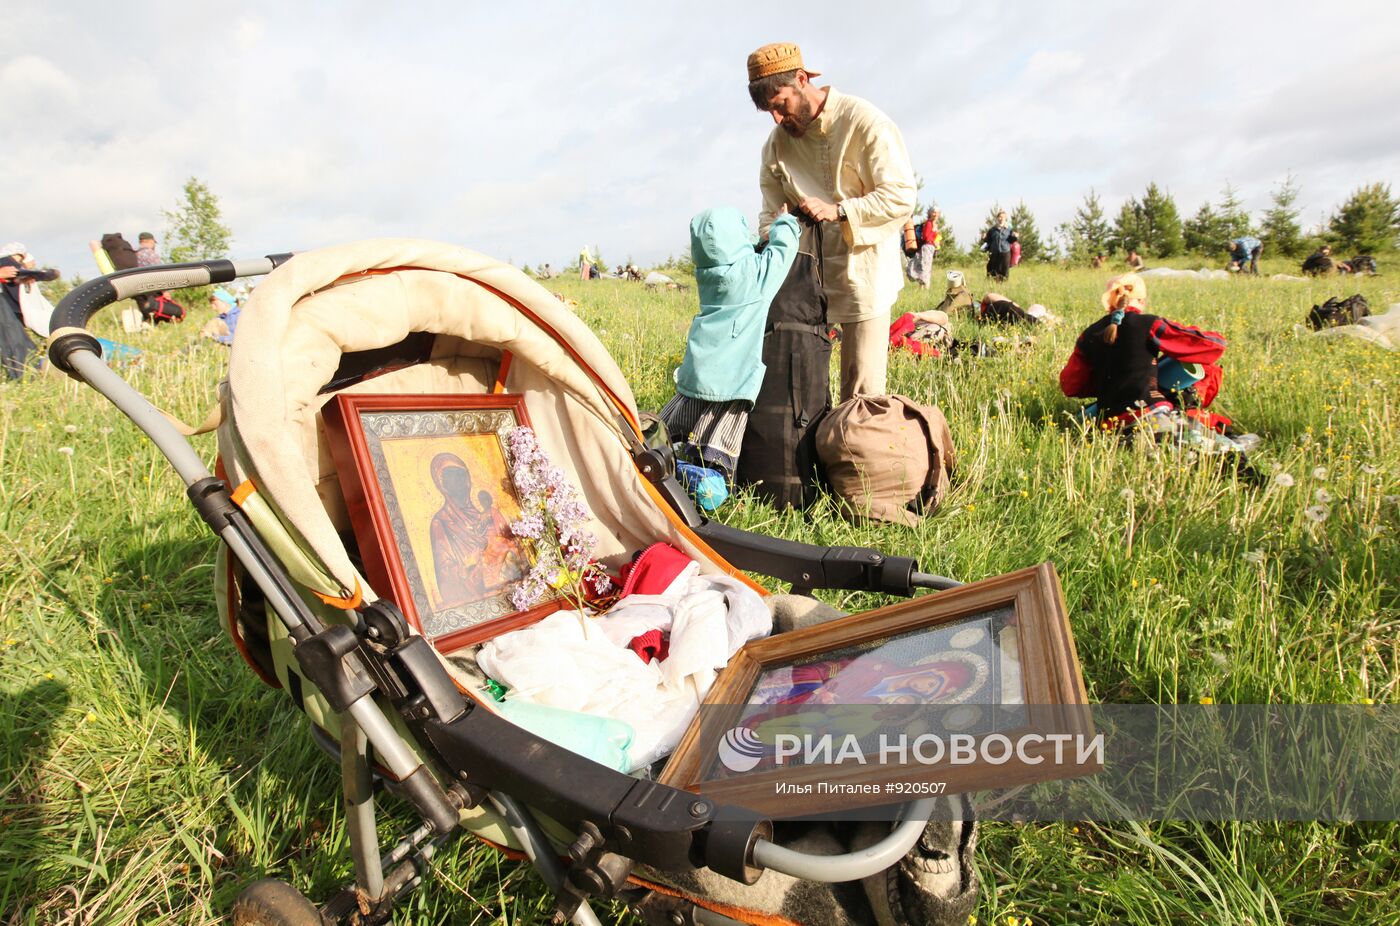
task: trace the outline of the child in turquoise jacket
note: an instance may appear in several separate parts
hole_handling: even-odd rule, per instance
[[[660,414],[676,444],[679,457],[720,471],[726,478],[732,475],[739,455],[749,411],[760,390],[765,371],[761,356],[768,306],[783,283],[797,255],[800,229],[794,216],[780,213],[770,228],[768,244],[761,252],[754,249],[746,217],[733,207],[719,207],[699,213],[691,221],[691,250],[701,310],[691,323],[685,356],[675,376],[677,393]]]

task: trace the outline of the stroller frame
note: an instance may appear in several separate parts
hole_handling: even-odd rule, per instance
[[[521,729],[462,695],[424,637],[413,635],[398,608],[385,598],[357,610],[353,626],[327,624],[310,608],[222,479],[213,476],[185,437],[150,403],[102,360],[100,343],[85,327],[95,313],[119,300],[153,292],[265,275],[293,257],[290,253],[249,260],[215,260],[123,270],[85,283],[68,294],[54,311],[48,355],[56,367],[105,396],[155,443],[183,481],[194,507],[265,597],[291,638],[296,665],[342,719],[339,743],[313,723],[318,743],[339,758],[355,881],[320,910],[281,881],[257,881],[240,896],[247,922],[302,924],[385,922],[396,898],[419,884],[436,849],[461,832],[461,811],[487,804],[499,812],[556,899],[555,922],[598,923],[587,903],[590,897],[639,899],[627,880],[635,862],[674,872],[706,867],[738,882],[753,883],[766,867],[807,880],[835,882],[865,878],[894,864],[917,842],[934,808],[934,798],[905,804],[888,837],[865,849],[844,855],[805,855],[772,842],[772,822],[735,808],[719,807],[697,795],[616,772]],[[857,547],[824,547],[752,534],[707,520],[692,504],[659,453],[635,439],[631,454],[638,470],[698,536],[732,564],[792,583],[794,593],[828,587],[909,596],[918,588],[945,589],[960,584],[946,577],[918,572],[915,560]],[[374,793],[379,782],[411,804],[423,821],[385,852],[377,835]],[[739,923],[710,909],[643,890],[641,894],[669,902],[640,911],[673,923]],[[575,834],[565,867],[534,816],[538,811]],[[409,748],[389,717],[392,710],[436,768],[436,772]]]

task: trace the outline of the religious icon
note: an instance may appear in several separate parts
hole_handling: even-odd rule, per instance
[[[368,579],[378,593],[392,598],[415,625],[443,652],[528,624],[559,606],[556,598],[521,613],[511,604],[510,595],[529,570],[536,554],[529,543],[513,536],[508,525],[522,513],[505,452],[505,436],[516,427],[528,425],[522,396],[380,396],[343,394],[326,407],[327,430]]]
[[[808,800],[804,786],[868,786],[872,775],[885,775],[892,784],[918,785],[934,774],[946,793],[1085,774],[1095,769],[1084,763],[1055,765],[1038,760],[1044,733],[1081,733],[1092,726],[1084,709],[1086,696],[1057,579],[1050,564],[1043,565],[874,611],[751,642],[735,655],[710,691],[700,717],[679,744],[660,780],[763,813],[828,809],[818,792]],[[1041,735],[1036,748],[994,768],[986,763],[935,771],[908,764],[883,765],[879,758],[888,743],[918,738],[1009,736],[1026,733]],[[837,742],[863,761],[841,765],[812,743]],[[863,803],[879,803],[880,795],[925,792],[879,791]],[[799,754],[789,750],[797,742],[805,744]]]

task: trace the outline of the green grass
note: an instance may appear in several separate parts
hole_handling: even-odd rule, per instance
[[[890,389],[945,409],[961,463],[945,505],[916,529],[846,525],[825,502],[804,518],[739,499],[722,513],[731,524],[817,542],[868,544],[918,558],[926,569],[972,580],[1052,559],[1061,577],[1091,698],[1097,701],[1330,703],[1397,700],[1400,624],[1395,588],[1400,482],[1400,357],[1359,341],[1315,339],[1297,328],[1310,304],[1360,290],[1379,310],[1400,298],[1394,280],[1151,282],[1152,306],[1163,315],[1223,331],[1230,341],[1220,408],[1265,437],[1256,461],[1270,483],[1252,489],[1207,460],[1121,449],[1066,424],[1076,404],[1060,396],[1055,379],[1079,329],[1097,314],[1104,273],[1020,267],[1001,291],[1024,305],[1040,301],[1067,319],[1028,348],[958,364],[893,358]],[[242,666],[218,625],[211,592],[214,544],[156,449],[97,394],[52,374],[0,387],[0,816],[0,923],[207,923],[219,920],[244,882],[275,874],[322,898],[350,873],[344,831],[337,819],[337,772],[310,743],[300,716]],[[977,858],[984,880],[981,922],[1029,917],[1037,924],[1286,924],[1400,922],[1400,825],[1376,824],[986,824]],[[664,404],[696,296],[610,281],[555,280],[615,355],[644,409]],[[403,906],[398,923],[534,922],[548,900],[520,866],[466,843],[438,857],[441,877]],[[134,386],[188,421],[203,417],[227,358],[222,348],[192,340],[203,317],[130,339],[148,352],[129,372]],[[879,603],[872,595],[834,594],[830,599],[851,610]],[[1304,516],[1320,489],[1331,495],[1322,523]],[[910,287],[896,311],[936,303]],[[115,339],[113,312],[96,327]],[[966,267],[975,290],[982,286],[980,268]],[[195,443],[212,460],[212,438]]]

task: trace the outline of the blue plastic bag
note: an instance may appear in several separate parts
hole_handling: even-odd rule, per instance
[[[726,480],[722,474],[715,470],[691,464],[677,462],[676,473],[678,479],[701,508],[706,511],[714,511],[724,503],[729,496]]]

